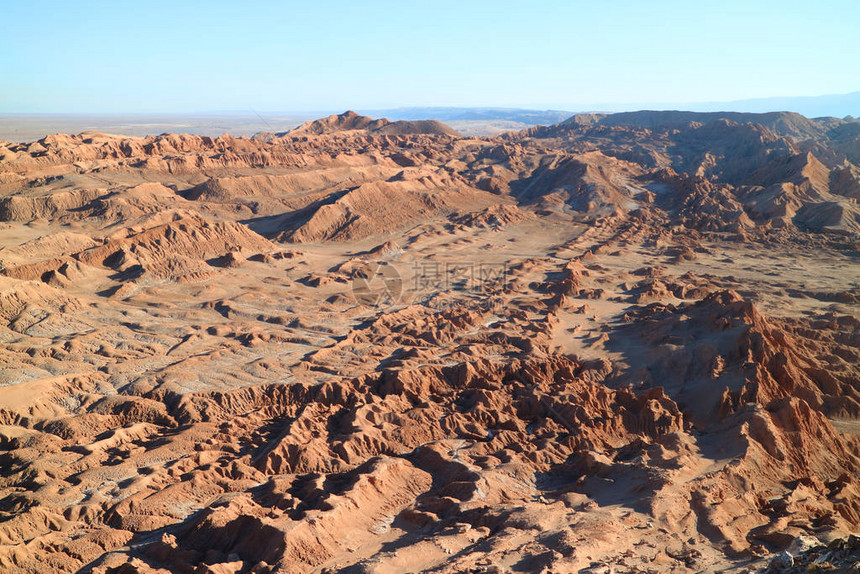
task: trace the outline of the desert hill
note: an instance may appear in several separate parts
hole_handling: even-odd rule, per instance
[[[373,119],[369,117],[360,115],[351,110],[339,115],[332,115],[326,118],[307,122],[289,132],[292,135],[308,133],[317,135],[356,130],[363,130],[374,134],[401,135],[421,134],[459,136],[457,132],[441,122],[434,120],[401,120],[392,122],[386,119]]]
[[[493,137],[463,137],[441,123],[416,119],[395,122],[347,113],[308,122],[292,131],[243,137],[178,134],[138,137],[89,132],[0,145],[0,571],[9,572],[165,573],[170,572],[655,572],[740,571],[764,567],[786,549],[805,562],[821,547],[846,562],[860,528],[860,148],[854,122],[784,114],[698,114],[681,112],[590,115]]]
[[[818,118],[811,119],[794,112],[745,113],[733,112],[696,112],[674,111],[639,111],[637,112],[624,112],[606,115],[600,118],[597,123],[606,126],[632,126],[652,129],[662,127],[682,126],[693,122],[705,124],[721,120],[726,120],[741,124],[754,123],[762,126],[782,136],[797,140],[816,139],[822,137],[830,130],[842,125],[855,123],[854,119]]]

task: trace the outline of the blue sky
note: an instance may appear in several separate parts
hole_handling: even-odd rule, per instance
[[[238,110],[303,111],[385,108],[403,106],[494,106],[575,109],[607,103],[724,101],[747,98],[845,93],[860,90],[860,1],[722,0],[718,2],[670,1],[436,1],[189,2],[47,2],[4,1],[0,18],[0,112],[126,113],[193,112]]]

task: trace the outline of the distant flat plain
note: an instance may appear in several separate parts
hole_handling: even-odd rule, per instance
[[[202,114],[7,114],[0,113],[0,141],[21,142],[36,141],[48,135],[61,133],[74,134],[91,131],[132,136],[158,135],[164,133],[184,133],[214,137],[227,133],[236,136],[250,136],[262,132],[278,133],[288,131],[305,122],[345,110],[331,110],[305,113],[233,112]],[[394,110],[376,110],[373,117],[386,117],[391,120],[412,119],[439,119],[466,136],[480,136],[493,135],[506,131],[517,131],[539,124],[553,124],[568,118],[574,112],[532,112],[528,110],[516,110],[417,108],[405,108]]]
[[[308,120],[316,118],[317,114],[287,116],[249,113],[240,113],[199,115],[195,114],[180,115],[176,114],[145,115],[113,114],[0,114],[0,140],[16,142],[34,141],[51,134],[64,133],[73,134],[90,131],[136,136],[157,135],[166,132],[213,136],[229,133],[235,136],[250,136],[260,132],[282,132],[293,128]]]

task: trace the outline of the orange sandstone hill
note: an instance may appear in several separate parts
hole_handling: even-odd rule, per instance
[[[359,130],[375,134],[396,135],[408,135],[417,134],[459,136],[457,132],[443,123],[435,120],[419,120],[415,121],[403,120],[392,122],[386,119],[374,119],[360,115],[350,110],[339,115],[332,115],[326,118],[307,122],[289,132],[291,135],[310,134],[318,135]]]
[[[182,134],[136,137],[89,132],[0,145],[0,571],[13,572],[167,573],[172,572],[733,572],[853,565],[860,526],[860,137],[855,121],[784,114],[643,113],[577,116],[559,124],[483,138],[464,137],[436,121],[391,122],[346,112],[279,134],[212,138]]]

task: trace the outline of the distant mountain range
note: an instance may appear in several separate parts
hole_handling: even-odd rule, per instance
[[[415,120],[432,119],[445,122],[476,121],[487,121],[500,120],[516,122],[528,125],[548,125],[561,122],[572,116],[575,112],[560,110],[543,110],[512,108],[480,107],[405,107],[396,109],[364,110],[359,112],[372,117],[383,117],[393,120]]]
[[[581,123],[587,115],[603,115],[646,110],[657,111],[681,110],[698,113],[721,112],[720,116],[737,121],[754,121],[758,120],[729,117],[739,113],[792,112],[810,118],[860,116],[860,91],[846,94],[805,97],[762,98],[723,102],[699,102],[604,104],[573,106],[566,110],[487,107],[406,107],[390,109],[358,109],[359,113],[375,118],[385,118],[392,121],[438,120],[466,136],[491,135],[506,131],[517,131],[539,125],[547,126],[563,122],[576,115]],[[246,110],[202,113],[129,114],[0,114],[0,140],[17,141],[34,141],[48,134],[93,131],[142,136],[169,132],[216,136],[226,132],[249,136],[259,132],[284,132],[306,122],[344,110],[288,113]],[[623,115],[613,120],[601,120],[604,124],[625,119]],[[792,123],[803,124],[802,120],[794,118]]]
[[[760,113],[779,111],[788,111],[798,113],[809,118],[824,117],[835,117],[842,118],[847,116],[860,117],[860,91],[843,94],[803,97],[771,97],[718,102],[641,103],[597,105],[586,111],[620,112],[647,109],[670,110],[685,110],[701,112],[711,112],[722,111]]]
[[[646,110],[683,110],[697,112],[733,112],[760,113],[782,111],[794,112],[810,118],[860,116],[860,91],[845,94],[804,97],[772,97],[719,102],[648,102],[613,104],[599,103],[577,106],[569,106],[567,110],[552,109],[546,110],[488,107],[409,107],[374,110],[359,110],[370,117],[385,117],[392,120],[434,119],[445,122],[488,121],[507,121],[530,125],[549,125],[563,121],[577,113],[613,113]]]
[[[784,111],[760,113],[750,112],[708,112],[661,110],[640,110],[640,111],[600,114],[590,113],[573,115],[565,121],[545,129],[564,128],[570,126],[623,126],[651,129],[682,128],[692,123],[708,124],[721,120],[742,124],[754,123],[769,129],[782,136],[798,141],[847,136],[854,140],[860,121],[850,116],[844,118],[826,117],[810,118],[794,112]]]

